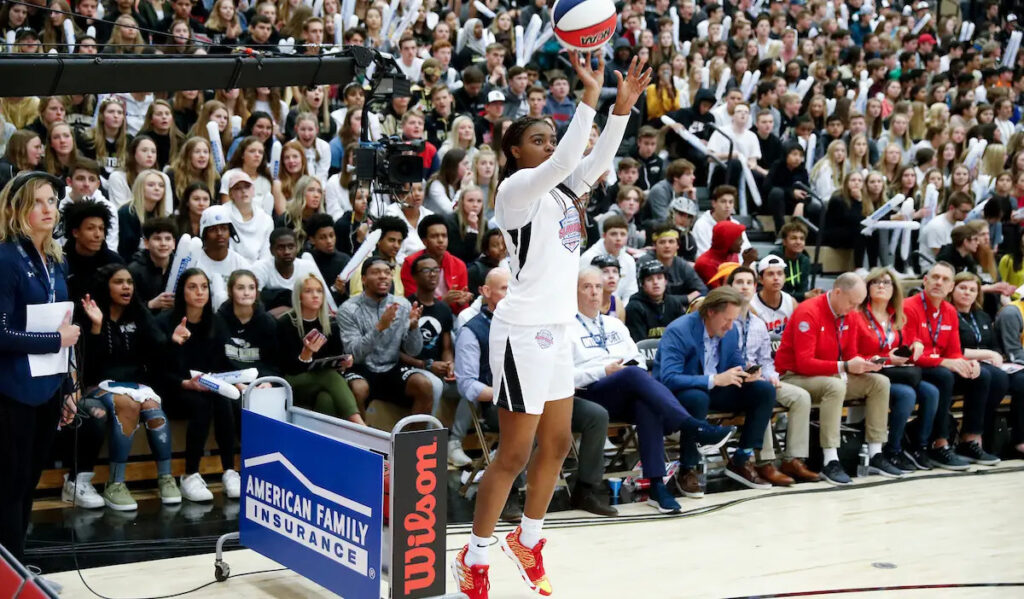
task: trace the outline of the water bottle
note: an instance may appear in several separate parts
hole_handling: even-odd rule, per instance
[[[869,466],[869,450],[867,444],[862,444],[858,457],[857,476],[860,477],[864,477],[868,476]]]
[[[707,462],[706,458],[702,453],[700,457],[700,462],[698,466],[698,481],[701,492],[706,492],[707,488]]]

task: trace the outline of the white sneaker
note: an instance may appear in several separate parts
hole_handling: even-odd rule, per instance
[[[451,439],[448,443],[448,462],[459,469],[472,463],[472,459],[467,455],[463,449],[461,440],[457,439]]]
[[[189,501],[198,502],[204,502],[213,500],[213,495],[207,487],[206,483],[199,473],[195,473],[190,475],[183,475],[180,482],[180,489],[183,497]]]
[[[71,481],[68,474],[64,474],[64,483],[61,496],[63,502],[74,504],[79,507],[90,509],[95,509],[104,507],[105,503],[103,499],[99,494],[91,483],[94,474],[91,472],[86,473],[85,472],[77,474],[76,481]]]
[[[223,483],[226,496],[231,499],[238,499],[240,496],[240,477],[239,473],[232,469],[227,469],[222,475],[222,483]]]

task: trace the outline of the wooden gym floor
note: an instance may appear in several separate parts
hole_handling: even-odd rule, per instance
[[[879,476],[856,481],[853,487],[834,491],[824,483],[799,485],[790,491],[738,491],[712,494],[701,500],[680,499],[685,510],[720,507],[687,517],[659,517],[643,503],[620,506],[621,519],[599,520],[581,512],[560,512],[547,519],[545,562],[557,598],[656,597],[662,598],[759,596],[853,588],[950,584],[1019,583],[1023,586],[899,590],[842,594],[846,597],[1024,597],[1024,461],[1008,461],[982,475],[918,474],[888,485]],[[87,570],[82,573],[96,592],[113,597],[162,595],[183,591],[213,580],[213,558],[211,554]],[[207,586],[188,597],[300,598],[330,596],[325,590],[287,570],[234,578]],[[512,565],[496,546],[491,549],[491,597],[495,599],[535,597],[519,579]],[[280,567],[274,562],[245,549],[227,553],[232,575]],[[65,587],[62,599],[92,598],[74,571],[49,575]],[[453,525],[449,530],[447,559],[466,541],[469,525]]]

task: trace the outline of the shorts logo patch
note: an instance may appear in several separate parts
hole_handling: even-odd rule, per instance
[[[568,251],[573,252],[580,246],[582,239],[582,227],[577,210],[573,207],[569,207],[564,214],[564,218],[559,221],[560,226],[559,235],[562,244]]]
[[[554,341],[552,332],[546,329],[541,329],[536,333],[535,338],[538,345],[541,349],[546,349],[552,346]]]
[[[808,322],[804,321],[798,324],[798,330],[801,332],[805,333],[809,331],[810,330],[810,326]]]

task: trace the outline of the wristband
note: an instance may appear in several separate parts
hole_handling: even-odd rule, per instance
[[[312,362],[314,358],[310,357],[309,359],[303,359],[300,352],[300,356],[298,358],[300,362],[308,364]]]
[[[426,370],[430,370],[435,360],[431,359],[428,359],[424,361],[424,369]]]

